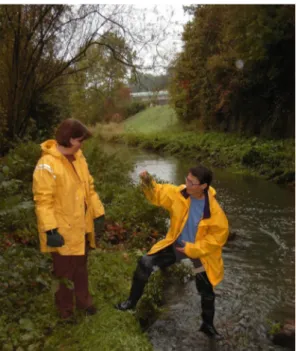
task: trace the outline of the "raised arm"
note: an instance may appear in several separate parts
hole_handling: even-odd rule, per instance
[[[141,181],[141,185],[144,193],[148,201],[152,203],[153,205],[165,208],[165,209],[170,210],[173,202],[173,194],[177,191],[177,187],[171,184],[158,184],[146,170],[140,174]]]

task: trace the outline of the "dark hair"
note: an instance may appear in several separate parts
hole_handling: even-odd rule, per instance
[[[202,165],[200,165],[190,168],[189,172],[195,177],[199,180],[200,184],[204,184],[206,183],[209,187],[212,182],[213,178],[213,174],[211,170],[207,168]]]
[[[82,138],[82,140],[85,140],[91,137],[92,135],[91,133],[86,126],[79,121],[74,119],[66,119],[59,125],[56,131],[56,140],[59,145],[66,147],[71,147],[70,139],[73,138],[73,139],[78,138]]]

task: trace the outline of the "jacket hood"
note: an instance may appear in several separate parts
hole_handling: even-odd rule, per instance
[[[43,155],[48,154],[52,155],[52,156],[60,158],[63,156],[61,152],[57,149],[57,144],[56,140],[50,139],[41,144],[41,150],[42,148]],[[81,156],[82,155],[82,151],[80,150],[78,150],[74,156],[77,157]]]

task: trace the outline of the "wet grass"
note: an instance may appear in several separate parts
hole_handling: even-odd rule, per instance
[[[96,188],[105,206],[107,223],[120,232],[124,232],[124,240],[117,245],[113,245],[108,239],[110,235],[107,228],[99,249],[90,251],[89,265],[90,291],[99,310],[97,315],[90,317],[77,313],[78,324],[72,325],[61,325],[54,306],[54,282],[51,275],[51,256],[39,253],[36,220],[32,203],[32,173],[40,153],[39,146],[32,143],[19,145],[17,149],[11,151],[0,163],[0,190],[1,200],[0,225],[1,230],[0,241],[0,301],[1,305],[0,328],[0,343],[4,350],[95,350],[152,350],[151,345],[141,326],[150,324],[160,312],[163,299],[163,288],[166,277],[160,272],[154,274],[148,285],[135,313],[125,313],[115,310],[114,304],[126,298],[129,292],[132,276],[138,257],[142,256],[158,238],[165,233],[168,214],[148,204],[139,188],[131,183],[129,173],[133,166],[131,162],[119,155],[108,156],[101,151],[98,140],[94,138],[84,145],[84,153],[88,161],[91,172],[95,179]],[[176,267],[173,276],[182,276],[182,269]],[[19,206],[24,202],[29,202],[30,206]]]

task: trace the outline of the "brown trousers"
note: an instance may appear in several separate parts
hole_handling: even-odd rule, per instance
[[[62,318],[68,318],[73,314],[74,304],[74,297],[75,297],[77,309],[86,309],[92,305],[92,299],[88,289],[88,282],[87,259],[89,249],[87,244],[85,254],[86,255],[78,256],[64,256],[57,253],[52,253],[53,263],[53,274],[60,282],[57,292],[55,294],[55,302],[58,310]]]

